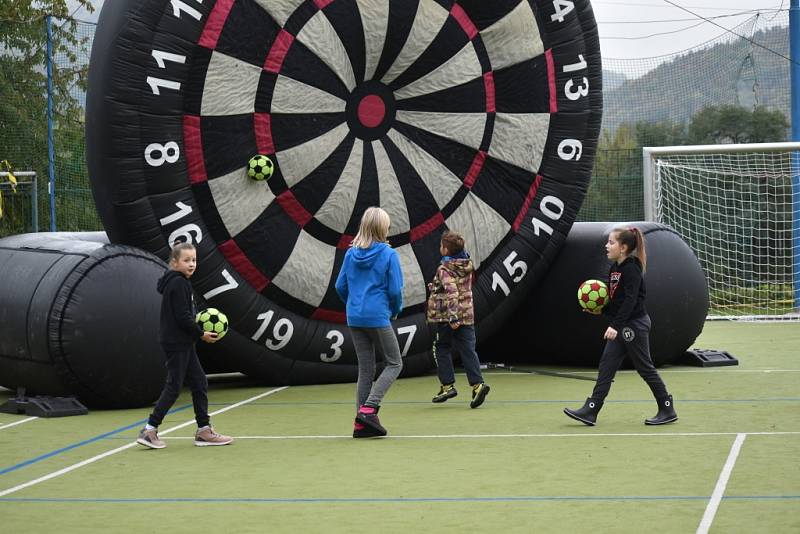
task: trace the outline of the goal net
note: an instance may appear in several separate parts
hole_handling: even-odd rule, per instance
[[[800,151],[800,143],[761,144],[644,148],[645,187],[645,219],[671,225],[695,252],[706,275],[710,300],[709,318],[800,320]]]

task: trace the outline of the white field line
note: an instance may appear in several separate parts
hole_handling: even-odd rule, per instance
[[[0,430],[1,430],[15,426],[21,424],[32,421],[38,419],[38,417],[31,417],[24,419],[20,420],[1,426],[0,425]]]
[[[697,530],[697,534],[707,534],[710,528],[726,488],[729,479],[747,434],[738,434],[732,445],[727,459],[724,465],[702,519]]]
[[[5,496],[65,474],[127,449],[138,446],[137,442],[132,442],[120,447],[108,451],[35,479],[4,490],[0,491],[0,498]],[[210,413],[209,416],[217,415],[278,392],[285,390],[288,386],[276,388]],[[194,418],[184,423],[174,426],[159,433],[159,435],[167,434],[179,429],[195,424]]]
[[[659,368],[658,371],[661,374],[669,373],[667,374],[714,373],[762,373],[766,374],[775,373],[800,373],[800,369],[701,369],[690,369],[686,370],[678,369],[669,369]],[[518,371],[505,371],[501,368],[497,369],[490,369],[490,371],[497,371],[489,373],[492,377],[506,375],[524,375],[535,374],[539,371],[550,373],[556,372],[565,375],[596,375],[598,371],[584,371],[560,370],[542,369],[532,370],[528,372]],[[626,370],[617,370],[617,374],[631,374],[638,373],[634,370]],[[465,374],[456,372],[456,374]]]
[[[655,438],[672,437],[698,437],[721,436],[739,436],[744,434],[733,432],[693,432],[654,433],[614,433],[596,434],[592,433],[532,434],[459,434],[437,435],[390,435],[391,439],[485,439],[528,438],[563,438],[632,437],[651,437]],[[319,440],[342,439],[352,440],[351,435],[268,435],[266,436],[235,436],[235,440]],[[800,435],[800,431],[796,432],[750,432],[746,434],[768,436],[779,435]],[[195,439],[192,437],[171,437],[164,439],[177,440]]]

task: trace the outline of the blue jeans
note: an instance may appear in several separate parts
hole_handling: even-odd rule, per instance
[[[460,355],[462,364],[466,372],[470,385],[482,383],[483,379],[480,369],[480,361],[475,349],[476,343],[475,329],[473,325],[463,325],[456,329],[452,329],[447,323],[437,323],[436,352],[437,371],[439,379],[442,384],[455,384],[455,377],[452,354],[453,347]]]

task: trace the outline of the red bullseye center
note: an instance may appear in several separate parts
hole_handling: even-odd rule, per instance
[[[385,117],[386,113],[386,107],[384,101],[377,95],[371,94],[363,97],[359,103],[357,112],[359,121],[362,125],[369,128],[373,128],[381,124]]]

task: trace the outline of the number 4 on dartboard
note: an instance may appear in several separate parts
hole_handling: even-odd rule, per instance
[[[574,10],[574,2],[570,0],[553,0],[553,4],[555,12],[551,17],[551,21],[565,22],[564,21],[565,16]]]

